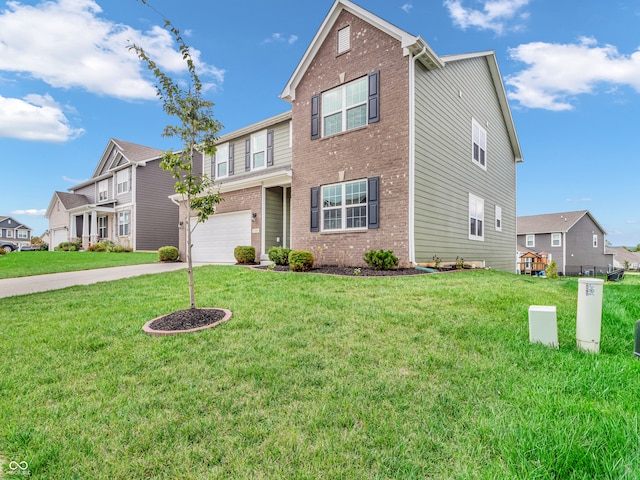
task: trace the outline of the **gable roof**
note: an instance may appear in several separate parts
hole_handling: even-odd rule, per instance
[[[291,103],[296,99],[295,90],[341,13],[346,11],[360,18],[399,41],[403,49],[404,55],[412,55],[429,70],[445,68],[446,64],[471,58],[482,57],[486,58],[507,130],[516,162],[522,162],[523,158],[520,146],[503,82],[494,51],[488,51],[439,57],[420,36],[415,36],[399,28],[348,0],[336,0],[307,49],[279,97]]]
[[[415,36],[399,28],[348,0],[336,0],[324,20],[289,80],[279,97],[291,103],[295,98],[295,90],[302,77],[320,48],[340,14],[344,11],[351,13],[394,38],[400,41],[405,55],[421,53],[424,49],[425,54],[420,56],[419,60],[429,70],[441,68],[445,66],[443,62],[420,36]]]
[[[90,203],[88,198],[85,195],[65,192],[55,191],[45,214],[45,218],[49,218],[50,216],[56,201],[56,199],[59,199],[66,211],[82,206],[87,205]]]
[[[112,170],[129,163],[139,164],[143,165],[145,162],[156,159],[161,157],[164,152],[158,149],[137,144],[121,140],[111,138],[108,143],[92,175],[92,179],[98,178],[105,169]],[[92,182],[89,180],[73,187],[77,188]],[[126,162],[121,162],[123,158]]]
[[[31,230],[31,228],[17,221],[12,217],[6,216],[0,216],[0,224],[1,224],[5,223],[4,228],[15,229],[22,229]],[[11,225],[7,225],[9,220],[13,222]]]
[[[632,264],[640,264],[640,252],[632,252],[623,247],[607,247],[606,252],[608,254],[613,254],[616,261],[622,264],[626,261]]]
[[[566,233],[580,220],[587,215],[601,231],[606,235],[606,232],[595,219],[588,210],[581,210],[583,211],[566,212],[527,216],[522,216],[517,218],[517,235],[551,233]]]

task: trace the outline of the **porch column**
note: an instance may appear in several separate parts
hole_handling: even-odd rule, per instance
[[[94,210],[92,210],[91,213],[90,240],[90,244],[94,244],[97,243],[98,239],[97,222],[97,212]]]
[[[69,236],[66,240],[68,241],[77,237],[76,220],[76,216],[74,215],[70,215],[70,227]]]
[[[82,243],[82,248],[84,249],[88,248],[90,239],[89,234],[89,216],[88,212],[84,212],[83,215],[83,222]]]

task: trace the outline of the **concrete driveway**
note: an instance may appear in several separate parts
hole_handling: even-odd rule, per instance
[[[160,263],[126,266],[60,273],[5,279],[0,279],[0,298],[60,289],[77,285],[85,285],[149,274],[163,273],[187,268],[187,263]]]

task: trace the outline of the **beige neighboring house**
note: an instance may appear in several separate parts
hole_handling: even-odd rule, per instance
[[[607,253],[613,254],[613,264],[615,269],[622,268],[628,270],[640,270],[640,252],[632,252],[623,247],[607,247]]]
[[[50,251],[63,242],[80,239],[84,249],[102,240],[110,240],[117,244],[130,247],[137,251],[152,251],[167,245],[178,246],[178,206],[168,198],[174,191],[175,180],[159,166],[163,151],[120,140],[110,139],[90,179],[71,188],[66,192],[54,192],[45,216],[49,221]]]

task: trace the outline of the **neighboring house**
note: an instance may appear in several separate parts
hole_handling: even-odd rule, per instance
[[[251,244],[263,260],[272,245],[311,250],[319,264],[362,265],[365,251],[390,248],[404,266],[431,261],[435,255],[445,262],[461,257],[478,265],[514,272],[513,253],[516,249],[516,164],[523,159],[494,52],[485,52],[439,57],[421,37],[411,35],[349,1],[336,0],[280,96],[292,105],[292,111],[221,137],[215,159],[204,160],[218,180],[224,201],[208,222],[195,228],[194,260],[234,261],[232,246]]]
[[[623,247],[607,247],[606,252],[614,255],[613,265],[615,269],[622,268],[629,270],[640,270],[640,252],[632,252]]]
[[[579,211],[518,217],[517,224],[519,257],[529,251],[544,252],[548,255],[548,260],[556,262],[559,274],[568,275],[589,275],[606,273],[613,268],[613,255],[606,252],[605,240],[606,232],[587,210]]]
[[[27,247],[31,245],[32,230],[27,226],[15,220],[14,218],[6,216],[0,216],[0,241],[7,241],[12,243],[19,247]]]
[[[519,263],[517,267],[518,272],[531,275],[536,275],[546,270],[549,263],[549,254],[546,252],[536,252],[525,248],[518,245]]]
[[[167,245],[178,246],[178,207],[168,198],[174,191],[175,181],[169,173],[159,167],[163,151],[120,140],[110,139],[90,179],[71,188],[66,192],[54,192],[45,216],[49,221],[50,251],[63,242],[81,238],[83,249],[102,240],[110,240],[117,244],[130,247],[137,251],[151,251]]]

